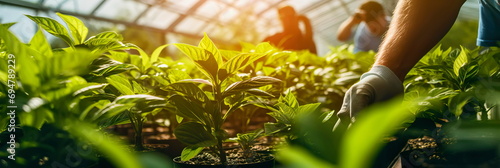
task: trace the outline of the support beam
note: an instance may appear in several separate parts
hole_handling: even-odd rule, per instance
[[[87,15],[74,12],[57,9],[47,8],[49,7],[40,6],[39,4],[22,1],[0,0],[0,4],[8,5],[13,6],[25,8],[39,11],[48,12],[58,12],[70,15],[87,19],[102,21],[116,24],[120,24],[131,27],[135,27],[143,29],[146,31],[150,31],[159,32],[164,34],[168,33],[172,33],[177,34],[191,38],[197,38],[201,39],[203,37],[200,35],[192,34],[180,32],[177,32],[173,30],[170,30],[160,29],[152,27],[140,25],[136,23],[132,22],[123,21],[106,18],[100,17],[93,15]],[[98,6],[102,5],[104,1],[99,5]]]

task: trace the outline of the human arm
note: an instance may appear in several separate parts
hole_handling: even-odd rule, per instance
[[[403,81],[405,76],[422,57],[433,47],[439,42],[449,30],[455,21],[461,7],[466,0],[401,0],[395,12],[394,18],[384,40],[381,45],[374,65],[382,65],[387,67],[392,70],[399,79]]]
[[[360,13],[356,12],[355,14],[351,16],[340,25],[338,30],[337,31],[337,40],[344,42],[345,41],[349,40],[350,36],[351,38],[352,30],[353,28],[360,23],[361,23],[362,19],[360,15]]]
[[[411,68],[446,34],[453,24],[458,14],[460,8],[465,1],[463,0],[400,0],[397,7],[393,20],[378,53],[374,66],[369,72],[364,74],[359,82],[353,85],[346,93],[343,104],[338,114],[341,119],[346,120],[351,120],[360,111],[371,104],[389,99],[403,92],[402,81]],[[349,123],[349,121],[343,123]]]

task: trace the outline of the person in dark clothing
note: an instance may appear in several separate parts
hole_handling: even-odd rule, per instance
[[[313,34],[312,27],[308,18],[302,15],[298,15],[293,7],[289,6],[285,6],[278,9],[278,12],[283,29],[283,32],[277,33],[264,39],[263,42],[268,42],[273,45],[281,49],[288,50],[307,50],[312,53],[317,54],[316,46],[313,39]],[[301,22],[303,23],[305,28],[305,32],[303,33],[299,26]]]

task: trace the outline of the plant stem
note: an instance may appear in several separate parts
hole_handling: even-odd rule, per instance
[[[227,160],[226,153],[224,149],[223,148],[222,143],[222,139],[219,138],[217,139],[218,143],[219,155],[222,165],[228,165]]]
[[[135,137],[135,141],[134,143],[135,147],[134,147],[136,151],[140,151],[144,150],[143,142],[142,133],[143,120],[141,119],[141,115],[140,113],[136,114],[130,111],[129,110],[129,115],[135,134],[134,139]]]

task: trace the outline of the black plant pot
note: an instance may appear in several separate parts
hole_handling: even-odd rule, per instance
[[[173,160],[174,164],[174,168],[274,168],[275,166],[275,159],[273,156],[269,155],[268,159],[267,159],[264,161],[256,163],[247,164],[227,165],[226,166],[222,165],[201,165],[182,163],[180,161],[180,156],[174,158]]]

